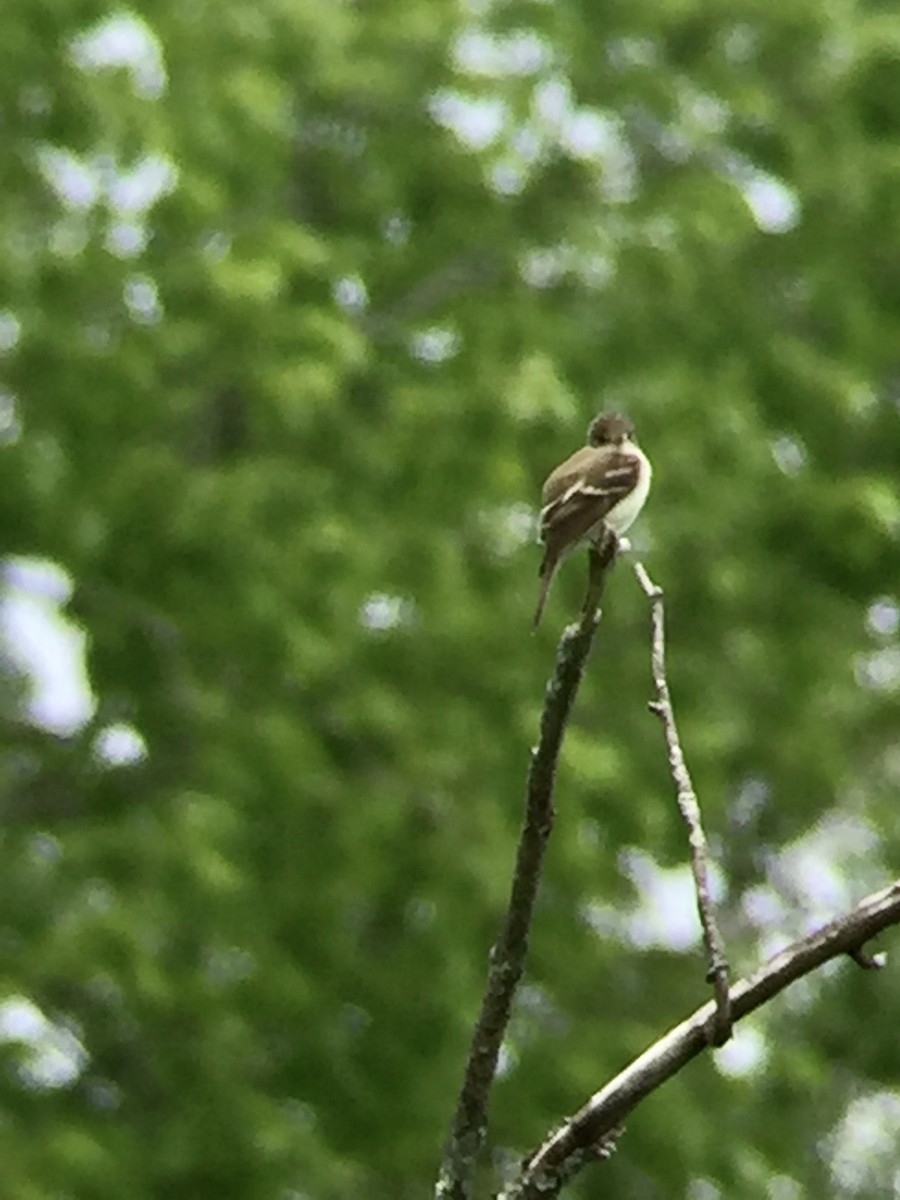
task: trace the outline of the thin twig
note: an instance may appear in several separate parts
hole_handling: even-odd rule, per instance
[[[617,543],[609,538],[601,549],[591,549],[590,578],[587,597],[579,622],[566,627],[558,645],[554,670],[546,690],[538,744],[532,751],[527,780],[525,814],[519,841],[507,912],[498,938],[491,951],[486,985],[470,1045],[461,1088],[435,1193],[436,1200],[470,1200],[478,1158],[485,1140],[489,1097],[502,1042],[508,1025],[514,994],[524,970],[530,930],[546,848],[554,821],[553,793],[557,763],[567,723],[600,618],[597,604],[616,557]]]
[[[715,1001],[710,1001],[661,1038],[598,1092],[569,1120],[528,1157],[518,1177],[500,1194],[500,1200],[551,1200],[591,1158],[591,1148],[607,1145],[624,1118],[639,1102],[680,1071],[690,1061],[709,1048],[708,1027],[715,1014]],[[860,902],[854,909],[780,952],[749,977],[739,981],[730,988],[731,1014],[735,1021],[747,1016],[796,981],[838,956],[858,952],[868,941],[887,928],[900,923],[900,879]]]
[[[421,320],[435,310],[443,306],[457,294],[492,286],[502,278],[503,269],[502,262],[485,248],[468,252],[438,267],[429,275],[415,283],[407,292],[380,309],[360,315],[359,323],[365,333],[377,341],[384,341],[405,336],[404,324],[412,319]]]
[[[661,589],[653,583],[642,564],[634,563],[634,570],[641,587],[651,603],[652,639],[652,673],[657,698],[649,707],[661,720],[664,731],[671,774],[675,783],[678,807],[688,831],[692,870],[708,966],[708,978],[713,984],[716,1002],[714,1019],[711,1025],[711,1038],[715,1045],[722,1045],[731,1035],[728,969],[722,938],[716,922],[709,880],[708,849],[702,825],[700,809],[681,747],[666,675],[664,594]]]
[[[851,949],[848,953],[850,958],[865,970],[878,970],[883,969],[886,964],[886,957],[883,953],[871,954],[862,946]]]

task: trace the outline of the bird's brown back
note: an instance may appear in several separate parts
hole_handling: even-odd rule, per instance
[[[627,451],[614,450],[609,447],[594,447],[586,446],[578,450],[553,471],[543,485],[542,498],[542,509],[560,499],[574,483],[583,482],[589,487],[599,487],[604,484],[609,473],[631,467],[637,473],[637,465],[634,454]],[[634,480],[622,475],[616,481],[624,495],[633,485]]]
[[[598,455],[598,451],[595,447],[584,446],[555,468],[545,481],[542,492],[542,509],[558,500],[574,483],[585,477],[591,463]]]

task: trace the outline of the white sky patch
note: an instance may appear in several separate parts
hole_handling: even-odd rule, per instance
[[[775,889],[765,884],[760,884],[745,891],[741,899],[741,906],[745,917],[752,926],[762,932],[781,928],[788,916],[788,907],[784,899]]]
[[[554,246],[536,248],[522,255],[519,264],[520,273],[524,281],[533,287],[541,289],[553,286],[566,276],[575,277],[588,286],[597,289],[607,286],[616,276],[616,263],[612,255],[596,250],[586,252],[583,248],[567,243],[561,243]]]
[[[806,448],[801,440],[795,436],[783,435],[772,441],[772,452],[778,467],[785,475],[795,475],[802,471],[807,464],[808,457]]]
[[[42,174],[62,201],[71,208],[86,210],[92,208],[99,198],[102,190],[101,181],[97,169],[72,151],[44,144],[37,151],[38,161]]]
[[[393,245],[404,245],[408,242],[412,228],[412,223],[406,215],[400,212],[394,212],[389,215],[383,223],[382,232],[386,240]]]
[[[459,335],[451,329],[440,327],[432,327],[412,335],[410,342],[410,353],[418,360],[430,365],[437,365],[453,357],[458,352],[460,345]]]
[[[363,311],[368,305],[368,294],[365,284],[359,276],[346,276],[336,281],[332,289],[335,300],[345,311],[354,312]]]
[[[56,864],[62,857],[62,846],[58,839],[42,830],[29,838],[28,847],[30,857],[32,861],[46,866]]]
[[[840,1122],[823,1147],[831,1172],[843,1195],[864,1196],[887,1194],[883,1191],[885,1181],[893,1176],[894,1182],[893,1195],[900,1195],[900,1174],[896,1162],[896,1150],[900,1134],[900,1092],[886,1089],[853,1099]]]
[[[95,739],[93,748],[96,755],[111,766],[131,765],[146,758],[147,750],[145,741],[133,726],[123,723],[114,723],[101,730]]]
[[[21,425],[18,413],[18,408],[15,396],[0,388],[0,447],[13,444],[18,441],[21,434]]]
[[[486,510],[479,514],[479,522],[492,553],[499,557],[507,557],[519,551],[523,546],[536,540],[537,528],[537,516],[535,510],[523,503],[510,506]]]
[[[685,952],[700,943],[700,932],[694,886],[690,868],[687,864],[668,869],[662,868],[642,850],[632,849],[621,855],[621,869],[636,885],[641,898],[628,912],[623,911],[621,906],[589,905],[584,912],[585,921],[600,935],[613,934],[641,949],[659,947],[677,952]],[[724,891],[721,873],[710,863],[710,885],[714,900],[720,899]]]
[[[570,83],[563,77],[557,76],[546,80],[535,88],[532,101],[533,115],[558,129],[574,110]]]
[[[463,34],[457,41],[454,50],[455,63],[459,69],[473,76],[484,76],[496,78],[511,76],[527,76],[537,73],[549,64],[551,57],[551,46],[533,30],[519,30],[506,35],[495,34],[473,29]]]
[[[160,153],[147,152],[131,163],[118,162],[108,153],[79,153],[68,147],[45,143],[35,150],[39,166],[46,181],[70,213],[86,212],[105,202],[114,215],[106,237],[106,247],[119,258],[135,257],[144,250],[149,236],[143,224],[152,206],[177,187],[178,173],[174,162]],[[165,73],[160,44],[145,22],[125,10],[105,19],[70,44],[73,60],[85,71],[127,68],[136,94],[153,100],[165,90]],[[85,247],[87,233],[63,220],[51,232],[51,245],[56,253],[70,257]]]
[[[667,870],[661,868],[643,851],[631,851],[624,858],[625,872],[637,886],[642,898],[627,920],[628,938],[638,947],[662,946],[678,951],[688,950],[699,942],[700,933],[697,916],[695,896],[690,870],[686,864]]]
[[[147,276],[135,276],[125,282],[123,290],[124,302],[132,319],[139,324],[156,324],[162,317],[162,308],[155,282]]]
[[[876,830],[865,820],[842,813],[825,814],[812,830],[774,855],[768,868],[769,884],[786,903],[780,929],[786,938],[792,926],[794,934],[804,933],[851,906],[868,887],[874,887],[878,879],[880,839]]]
[[[131,167],[114,166],[106,191],[111,206],[123,215],[138,216],[143,215],[164,196],[172,192],[177,185],[178,171],[170,159],[158,154],[148,154],[143,156]]]
[[[10,657],[30,680],[31,696],[27,707],[30,717],[41,726],[60,735],[72,734],[87,721],[94,708],[85,662],[85,634],[61,616],[60,609],[71,593],[71,579],[58,565],[45,560],[11,559],[3,565],[3,592],[0,596],[0,636]]]
[[[435,94],[430,101],[429,110],[433,118],[451,131],[471,150],[484,150],[496,142],[508,119],[508,109],[504,101],[498,97],[492,98],[480,98],[468,97],[454,90],[443,90]]]
[[[703,1178],[695,1178],[689,1182],[686,1194],[688,1200],[722,1200],[722,1194],[719,1188],[710,1180]]]
[[[754,821],[765,809],[771,801],[771,790],[768,784],[763,778],[751,775],[745,778],[740,784],[733,799],[729,802],[728,811],[729,821],[740,827],[746,826]]]
[[[893,691],[900,688],[900,647],[889,647],[866,656],[860,656],[855,662],[855,677],[860,686],[876,691]]]
[[[84,71],[97,71],[124,67],[130,71],[133,89],[137,95],[149,99],[157,99],[166,88],[166,75],[161,44],[148,25],[134,13],[124,10],[104,19],[72,42],[70,48],[74,60]]]
[[[871,634],[881,637],[895,637],[900,627],[900,609],[896,600],[892,597],[882,597],[869,606],[866,617],[866,625]]]
[[[522,191],[527,180],[527,173],[520,164],[507,160],[495,163],[489,173],[490,186],[501,195],[516,195]]]
[[[541,289],[553,286],[564,274],[567,268],[563,246],[555,246],[530,250],[522,256],[519,267],[521,276],[529,286]]]
[[[660,121],[648,111],[640,110],[636,115],[644,130],[644,135],[650,137],[659,152],[673,162],[685,162],[699,155],[705,159],[712,157],[721,145],[731,117],[729,106],[717,96],[699,90],[683,79],[676,84],[677,108],[668,121]],[[744,169],[741,179],[749,177],[749,168],[737,155],[728,155],[729,164],[739,163]]]
[[[146,247],[149,235],[147,228],[143,224],[129,221],[119,221],[111,225],[107,232],[105,243],[106,248],[118,258],[127,259],[139,256]]]
[[[758,227],[764,232],[776,234],[788,232],[796,226],[800,215],[800,204],[796,192],[782,181],[761,172],[756,172],[745,182],[739,185]]]
[[[714,1062],[721,1073],[732,1078],[738,1078],[753,1074],[765,1066],[768,1056],[768,1041],[759,1029],[743,1021],[735,1026],[733,1036],[726,1045],[714,1051]]]
[[[558,73],[537,80],[532,92],[529,115],[522,121],[515,121],[511,109],[501,95],[470,95],[449,88],[433,94],[428,105],[431,116],[439,123],[452,130],[467,148],[477,153],[495,149],[497,155],[486,170],[490,186],[502,195],[515,195],[523,190],[535,163],[554,146],[576,159],[599,166],[599,187],[606,200],[616,204],[632,199],[638,187],[637,163],[623,122],[616,114],[599,109],[575,106],[570,81]],[[471,66],[470,74],[496,75],[494,53],[499,42],[479,33],[466,35],[457,48]],[[542,44],[540,40],[510,43],[529,69],[521,73],[530,75],[550,65],[538,52]]]
[[[62,604],[70,598],[72,591],[71,578],[65,570],[52,561],[24,558],[9,558],[3,564],[3,579],[8,585],[28,592],[34,596],[44,598],[56,604]]]
[[[44,143],[36,150],[39,167],[46,181],[67,208],[77,211],[88,211],[104,200],[114,212],[137,221],[145,216],[152,206],[176,188],[178,175],[175,165],[164,156],[153,154],[143,156],[132,166],[125,166],[114,161],[106,153],[89,156],[80,155],[69,149]]]
[[[737,186],[744,198],[758,227],[764,232],[775,234],[786,233],[796,226],[801,216],[801,206],[797,192],[783,180],[763,170],[743,155],[729,151],[723,154],[721,161],[721,170]]]
[[[16,348],[21,334],[21,324],[17,316],[9,310],[0,312],[0,353],[8,353]]]
[[[621,123],[614,118],[590,109],[581,109],[573,111],[563,122],[561,129],[561,140],[564,147],[574,155],[586,159],[599,159],[606,158],[621,152],[623,139]]]
[[[51,1022],[32,1001],[22,996],[13,996],[0,1003],[0,1041],[20,1043],[28,1047],[30,1051],[21,1067],[25,1082],[34,1088],[56,1088],[68,1086],[81,1074],[88,1060],[87,1052],[76,1036],[64,1026]]]
[[[509,1042],[504,1041],[501,1046],[498,1054],[495,1075],[498,1078],[505,1078],[512,1074],[516,1069],[518,1065],[518,1055],[514,1047],[509,1044]]]
[[[767,1200],[804,1200],[805,1194],[804,1190],[798,1182],[789,1176],[783,1174],[772,1177],[767,1183]]]
[[[575,107],[569,82],[563,77],[553,77],[535,88],[532,104],[533,118],[544,139],[560,145],[572,158],[595,163],[601,168],[601,187],[606,199],[615,203],[628,202],[637,190],[637,166],[624,124],[618,115],[601,109]]]
[[[411,624],[415,616],[415,607],[413,602],[403,597],[381,593],[373,593],[362,604],[359,615],[360,623],[370,630],[382,632]]]
[[[541,139],[534,127],[530,125],[521,125],[512,135],[510,142],[511,149],[515,156],[525,164],[532,164],[539,158],[542,147]]]

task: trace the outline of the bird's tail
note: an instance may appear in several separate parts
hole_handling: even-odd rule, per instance
[[[540,567],[540,590],[533,622],[533,629],[538,628],[545,606],[550,588],[554,578],[558,564],[558,557],[552,556],[548,550],[545,554]]]

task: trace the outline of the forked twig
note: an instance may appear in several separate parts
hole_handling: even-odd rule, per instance
[[[518,1176],[500,1192],[500,1200],[553,1200],[584,1166],[602,1156],[619,1133],[623,1119],[644,1099],[710,1046],[708,1028],[715,1015],[715,1001],[710,1001],[659,1039],[593,1096],[569,1119],[530,1154]],[[751,975],[735,983],[729,990],[735,1021],[753,1012],[793,983],[839,955],[855,955],[877,934],[900,921],[900,879],[862,900],[854,909],[781,951]]]
[[[732,1018],[730,1008],[728,969],[722,938],[716,922],[709,880],[708,848],[702,825],[700,809],[681,747],[666,675],[664,593],[651,579],[641,563],[634,563],[634,570],[640,586],[651,603],[652,643],[652,673],[656,697],[649,707],[661,720],[665,736],[669,766],[676,789],[678,807],[688,831],[692,871],[708,966],[708,978],[713,984],[716,1004],[711,1029],[711,1042],[716,1045],[724,1044],[731,1035]]]

